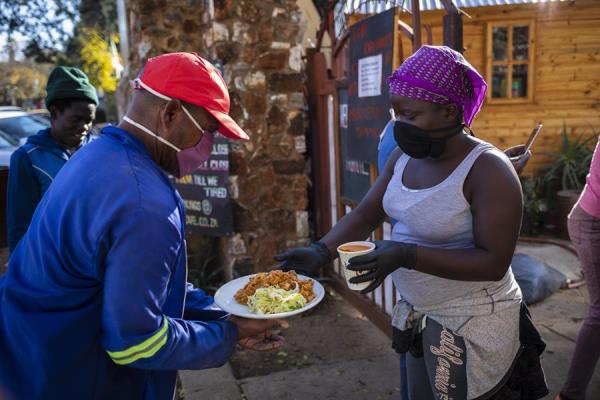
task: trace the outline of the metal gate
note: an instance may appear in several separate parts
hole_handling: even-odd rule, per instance
[[[307,86],[309,101],[310,127],[310,147],[312,163],[313,184],[311,194],[311,201],[317,237],[322,237],[344,216],[357,206],[357,202],[343,195],[341,174],[343,169],[341,153],[344,136],[344,127],[348,113],[347,93],[349,86],[349,35],[348,26],[376,13],[384,11],[392,7],[403,7],[405,0],[393,1],[362,1],[358,10],[347,10],[348,2],[341,1],[330,3],[329,8],[323,12],[323,22],[317,38],[317,47],[307,51]],[[390,315],[397,298],[397,294],[389,275],[382,286],[365,296],[347,288],[338,260],[326,269],[326,275],[332,279],[333,287],[362,313],[387,334],[391,335]],[[411,0],[411,25],[396,19],[390,29],[394,34],[395,43],[393,66],[398,67],[404,58],[421,46],[421,32],[419,0]],[[462,27],[459,14],[449,0],[445,18],[445,42],[462,50]],[[375,164],[353,165],[354,170],[364,181],[364,186],[369,186],[377,179],[378,172]],[[373,240],[390,239],[392,225],[386,222],[370,235]],[[327,64],[327,56],[320,46],[326,31],[332,42],[330,53],[330,69]],[[431,44],[431,29],[425,25],[426,41]],[[402,48],[402,37],[409,40],[410,48]],[[458,31],[460,27],[460,35],[446,34]],[[446,24],[447,17],[450,23]]]

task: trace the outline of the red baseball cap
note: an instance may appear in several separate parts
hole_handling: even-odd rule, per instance
[[[144,85],[163,95],[202,107],[214,117],[221,125],[218,131],[227,137],[238,140],[249,140],[249,137],[228,114],[230,109],[230,99],[226,84],[220,73],[212,64],[195,53],[177,52],[169,53],[148,59],[138,79],[142,81]]]

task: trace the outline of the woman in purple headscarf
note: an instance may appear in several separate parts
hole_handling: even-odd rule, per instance
[[[432,399],[537,399],[547,394],[539,359],[543,345],[522,304],[521,292],[509,268],[520,229],[523,203],[519,180],[507,156],[490,144],[472,136],[468,127],[481,107],[486,93],[485,80],[459,53],[445,46],[424,46],[403,63],[388,79],[391,103],[395,115],[394,136],[399,148],[393,152],[380,176],[358,207],[345,217],[323,238],[309,247],[292,249],[278,256],[286,267],[309,273],[316,273],[319,267],[333,259],[340,244],[368,237],[388,216],[395,221],[390,240],[376,241],[376,249],[369,254],[353,258],[348,268],[365,274],[350,281],[371,283],[362,293],[374,290],[390,274],[401,299],[394,308],[392,319],[394,331],[393,346],[399,353],[407,353],[408,388],[411,400]]]

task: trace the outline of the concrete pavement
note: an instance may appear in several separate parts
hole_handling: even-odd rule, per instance
[[[183,371],[182,376],[186,400],[357,400],[399,399],[399,363],[397,355],[390,347],[390,339],[336,293],[329,289],[326,299],[312,311],[290,320],[290,329],[284,333],[287,343],[282,351],[271,353],[256,353],[248,351],[238,351],[227,365],[218,369],[203,371]],[[586,286],[562,290],[530,308],[533,317],[547,345],[542,361],[551,393],[544,400],[552,400],[564,381],[574,348],[577,332],[585,315],[588,298]],[[577,260],[561,248],[547,249],[542,252],[537,248],[530,251],[537,257],[540,253],[550,261],[560,260],[560,265],[570,264],[570,270],[576,269]],[[588,399],[600,399],[600,367],[598,367],[588,390]],[[530,249],[522,248],[528,254]]]

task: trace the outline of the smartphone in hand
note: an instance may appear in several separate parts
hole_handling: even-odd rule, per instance
[[[507,152],[510,156],[511,161],[515,161],[526,155],[529,152],[542,129],[543,125],[541,124],[537,124],[532,131],[529,136],[525,145],[516,146],[508,150]],[[513,154],[517,151],[520,151],[516,154]]]
[[[535,128],[532,131],[526,143],[525,148],[523,154],[526,154],[531,148],[534,142],[537,138],[543,127],[543,125],[541,124],[537,124]]]

